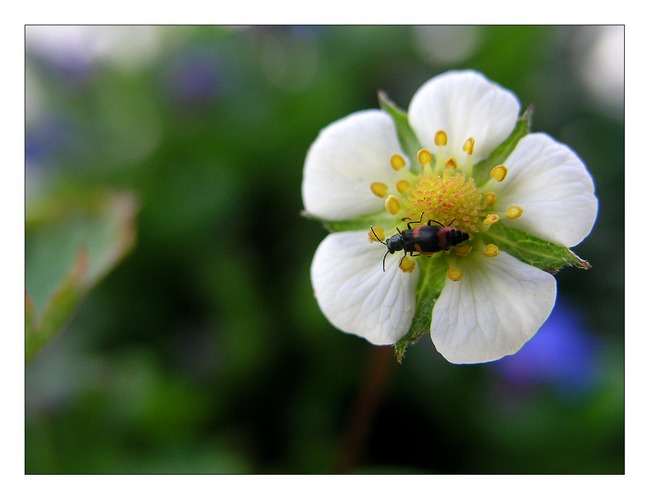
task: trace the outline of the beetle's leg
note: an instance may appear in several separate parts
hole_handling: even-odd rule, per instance
[[[442,227],[446,227],[443,224],[436,220],[429,220],[427,223],[428,227],[429,226],[433,225],[430,223],[434,222],[438,225]],[[447,225],[450,226],[451,226],[456,219],[454,219]]]
[[[407,223],[408,229],[411,230],[412,230],[411,224],[421,224],[424,212],[423,211],[420,215],[420,219],[417,221],[411,221]],[[409,219],[409,220],[411,219],[407,217],[401,220],[405,220]]]

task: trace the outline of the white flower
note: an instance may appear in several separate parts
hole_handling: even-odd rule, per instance
[[[442,287],[431,311],[430,332],[435,347],[449,362],[474,363],[494,360],[516,352],[533,336],[549,315],[555,303],[556,285],[553,275],[513,256],[493,242],[497,227],[564,249],[577,245],[590,233],[598,211],[593,182],[581,160],[569,148],[538,132],[521,137],[502,163],[490,166],[490,174],[481,175],[481,162],[510,137],[518,122],[520,107],[516,97],[474,71],[447,72],[426,82],[415,94],[408,109],[408,122],[421,149],[415,154],[404,151],[391,113],[380,110],[361,111],[348,116],[323,129],[306,156],[302,189],[305,212],[336,227],[350,227],[354,230],[333,232],[318,246],[310,272],[318,305],[331,323],[342,331],[358,335],[377,345],[395,344],[411,330],[421,291]],[[394,256],[377,239],[386,240],[385,230],[405,231],[409,222],[413,229],[428,225],[450,226],[469,235],[469,239],[450,249],[419,257],[409,256],[402,249]],[[521,238],[512,244],[525,250],[529,244]],[[335,221],[348,221],[349,226],[337,226]]]

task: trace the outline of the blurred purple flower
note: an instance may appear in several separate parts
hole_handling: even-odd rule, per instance
[[[597,381],[597,367],[599,348],[599,341],[586,327],[584,321],[575,309],[558,301],[549,318],[534,337],[515,355],[506,357],[492,364],[495,370],[515,388],[526,389],[545,384],[551,385],[564,396],[571,396],[584,392],[594,386]]]
[[[42,70],[60,82],[72,85],[83,85],[87,83],[94,73],[96,66],[98,45],[102,45],[97,36],[106,33],[105,29],[94,30],[87,26],[29,26],[26,31],[26,54]]]

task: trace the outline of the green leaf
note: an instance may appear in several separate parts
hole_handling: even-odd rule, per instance
[[[518,229],[510,228],[501,223],[492,226],[482,237],[484,243],[493,243],[501,250],[506,252],[524,262],[554,274],[563,267],[570,266],[588,270],[591,266],[588,262],[580,258],[569,249],[538,238]]]
[[[473,176],[477,186],[481,186],[489,180],[489,175],[492,168],[505,162],[507,158],[512,152],[521,138],[522,138],[530,132],[530,128],[532,121],[533,107],[529,106],[518,120],[510,136],[496,148],[492,152],[489,156],[475,165],[473,169]]]
[[[417,152],[422,148],[409,123],[407,114],[396,106],[387,96],[384,92],[380,91],[378,95],[380,107],[390,115],[394,122],[397,132],[399,141],[403,151],[411,160],[411,167],[419,166],[416,161],[417,157]]]
[[[39,318],[36,306],[28,292],[26,296],[26,359],[30,359],[35,354],[59,331],[64,327],[68,320],[72,316],[85,292],[85,282],[88,269],[88,253],[85,248],[81,248],[78,257],[74,262],[69,273],[63,280],[48,302],[41,318]]]
[[[411,326],[407,334],[395,344],[395,353],[397,360],[401,363],[407,348],[417,342],[424,334],[429,332],[431,323],[433,307],[443,288],[446,276],[447,264],[444,258],[439,254],[431,257],[419,256],[420,274],[417,286],[416,295],[416,309]]]
[[[65,195],[40,199],[26,207],[26,294],[25,303],[26,333],[25,347],[27,361],[31,358],[66,325],[90,289],[121,260],[133,245],[135,237],[135,217],[137,210],[135,199],[129,194],[100,191],[71,196]]]

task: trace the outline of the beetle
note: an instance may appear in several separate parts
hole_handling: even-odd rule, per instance
[[[445,226],[439,222],[434,220],[428,220],[427,224],[413,228],[412,224],[422,224],[423,212],[418,221],[411,221],[407,223],[408,229],[403,231],[396,227],[398,233],[392,236],[384,242],[376,234],[373,227],[370,228],[376,239],[387,247],[387,251],[383,258],[382,265],[383,270],[385,273],[385,262],[387,255],[403,250],[404,254],[400,262],[406,257],[407,253],[411,256],[417,256],[424,253],[434,253],[446,250],[458,245],[469,239],[469,234],[454,227],[450,226]],[[438,226],[431,225],[433,222]]]

